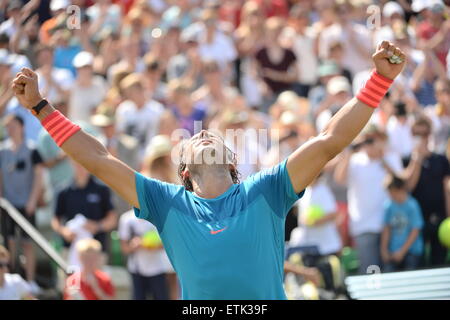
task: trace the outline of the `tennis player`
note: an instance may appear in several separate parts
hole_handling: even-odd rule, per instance
[[[42,98],[38,89],[37,75],[31,70],[24,68],[13,81],[13,90],[22,105],[29,109],[41,122],[58,145],[72,158],[104,182],[135,207],[136,217],[150,221],[157,227],[165,248],[181,282],[183,299],[287,299],[283,287],[284,245],[284,226],[287,213],[291,207],[303,194],[304,189],[312,182],[326,164],[352,142],[366,124],[396,76],[400,73],[405,64],[405,54],[390,42],[383,41],[372,56],[375,68],[365,85],[354,98],[344,105],[319,135],[301,146],[285,160],[272,168],[258,173],[239,183],[234,158],[219,136],[204,130],[195,135],[183,145],[179,172],[184,185],[169,184],[143,176],[109,154],[103,145],[57,111]],[[225,156],[223,163],[203,161],[208,156],[221,154]]]

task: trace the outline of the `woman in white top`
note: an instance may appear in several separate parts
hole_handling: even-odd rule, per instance
[[[335,222],[337,215],[337,206],[335,198],[331,190],[326,183],[320,176],[307,188],[303,197],[298,203],[299,210],[298,221],[298,227],[292,231],[289,245],[293,247],[302,246],[316,246],[320,255],[324,256],[338,253],[342,249],[342,244]],[[322,211],[322,217],[308,222],[307,211],[314,207],[316,211]]]

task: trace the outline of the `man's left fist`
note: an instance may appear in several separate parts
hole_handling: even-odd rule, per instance
[[[397,47],[389,41],[382,41],[378,46],[376,51],[372,56],[377,72],[381,75],[387,78],[391,79],[395,79],[398,74],[402,71],[406,63],[406,57],[404,53]]]

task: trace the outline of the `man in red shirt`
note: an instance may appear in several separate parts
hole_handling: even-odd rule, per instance
[[[78,252],[81,264],[82,265],[81,270],[74,273],[68,277],[64,291],[64,300],[109,300],[114,299],[115,294],[115,290],[110,278],[109,275],[99,269],[101,262],[101,246],[100,242],[94,239],[83,239],[78,242],[76,247]]]
[[[418,25],[417,34],[419,38],[425,46],[433,50],[436,56],[445,68],[447,65],[446,58],[450,48],[450,20],[445,20],[445,8],[443,4],[436,3],[425,12],[426,19]]]

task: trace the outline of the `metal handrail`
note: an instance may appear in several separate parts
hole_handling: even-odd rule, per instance
[[[42,235],[36,228],[27,221],[9,201],[5,199],[0,197],[0,207],[4,209],[7,213],[22,230],[27,233],[34,242],[56,263],[66,274],[70,274],[71,272],[67,263]]]

